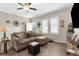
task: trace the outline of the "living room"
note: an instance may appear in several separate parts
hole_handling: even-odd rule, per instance
[[[66,47],[67,43],[67,36],[68,26],[71,22],[72,24],[71,12],[72,8],[74,4],[75,3],[35,3],[37,4],[29,3],[0,3],[0,32],[0,55],[3,56],[5,55],[10,56],[30,56],[34,55],[34,52],[36,56],[58,56],[56,55],[61,56],[67,56],[67,45]],[[37,50],[33,51],[34,47]],[[75,53],[72,53],[68,55],[72,55]],[[32,46],[33,43],[35,46]],[[19,39],[18,37],[19,35]],[[37,45],[35,45],[36,43]],[[32,52],[29,52],[30,51]],[[36,51],[38,52],[35,52]]]

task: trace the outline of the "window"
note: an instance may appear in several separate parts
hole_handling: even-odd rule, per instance
[[[58,34],[60,32],[58,31],[59,25],[59,17],[55,17],[51,19],[50,22],[50,32],[54,34]]]
[[[42,28],[42,32],[44,33],[48,33],[48,20],[43,20],[41,24]]]
[[[26,26],[27,30],[28,31],[32,31],[32,23],[26,23],[27,28]]]
[[[37,22],[32,22],[32,30],[35,31],[36,31],[37,26]]]

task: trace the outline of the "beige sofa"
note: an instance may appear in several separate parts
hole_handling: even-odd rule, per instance
[[[12,46],[16,51],[18,51],[29,46],[27,45],[31,42],[35,41],[39,43],[41,44],[39,45],[43,45],[47,43],[48,42],[48,38],[44,36],[41,36],[41,35],[37,33],[31,32],[31,36],[29,37],[28,38],[28,33],[23,32],[19,32],[11,34]]]

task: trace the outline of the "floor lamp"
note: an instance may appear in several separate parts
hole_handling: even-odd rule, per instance
[[[6,35],[7,30],[8,32],[8,28],[6,27],[0,27],[0,32],[3,32],[3,37],[1,39],[1,47],[3,42],[4,46],[4,53],[8,54],[7,53],[7,43],[9,40],[9,39]]]

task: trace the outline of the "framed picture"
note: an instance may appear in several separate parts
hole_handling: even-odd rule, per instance
[[[24,22],[22,22],[22,25],[24,25]]]
[[[64,20],[60,20],[60,27],[64,27]]]
[[[16,20],[15,20],[12,22],[14,26],[18,26],[19,24],[20,23]]]
[[[10,21],[8,20],[5,21],[7,22],[5,23],[10,24]]]

